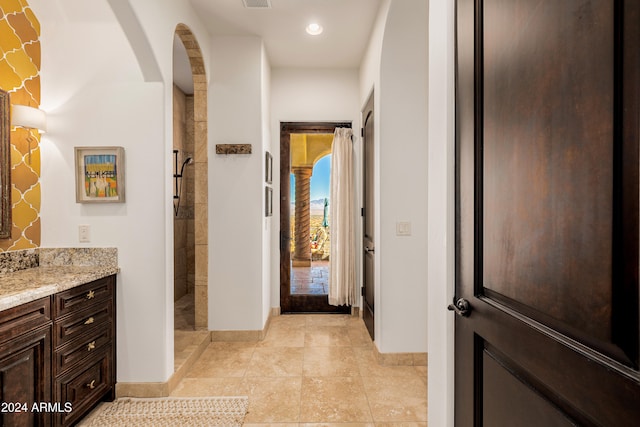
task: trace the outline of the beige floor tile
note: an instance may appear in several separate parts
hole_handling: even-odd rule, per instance
[[[375,427],[427,427],[427,422],[387,422],[385,423],[375,423]]]
[[[255,348],[255,343],[242,343],[212,342],[193,366],[186,375],[186,378],[234,377],[243,377],[248,367]]]
[[[348,315],[334,314],[311,314],[306,316],[306,320],[307,330],[311,330],[319,326],[323,326],[346,327],[349,321],[352,316]]]
[[[300,411],[300,422],[313,423],[372,422],[372,417],[364,390],[362,379],[358,377],[303,377]]]
[[[242,424],[242,427],[296,427],[301,426],[299,425],[301,424],[292,422],[293,423],[246,423],[246,422]]]
[[[301,376],[303,369],[304,348],[296,347],[291,348],[285,347],[261,347],[255,349],[245,375],[248,377],[274,377]]]
[[[360,376],[359,369],[356,357],[351,347],[305,347],[304,352],[304,356],[303,375],[309,377],[316,377],[321,376],[332,377],[343,377]]]
[[[299,427],[375,427],[375,423],[328,423],[301,423]]]
[[[241,387],[242,378],[185,378],[178,384],[171,394],[171,396],[178,397],[194,397],[217,396],[237,396],[238,392]]]
[[[379,422],[394,422],[427,421],[427,391],[424,383],[419,377],[403,377],[373,376],[362,378],[374,421]]]
[[[255,377],[255,378],[244,378],[240,391],[249,397],[249,405],[248,412],[245,418],[245,423],[267,423],[298,422],[300,411],[300,401],[302,381],[301,377],[297,377],[285,378],[287,377],[273,378]]]
[[[291,328],[306,328],[306,319],[305,315],[295,314],[285,314],[283,315],[275,316],[271,318],[270,328],[286,327]]]
[[[279,328],[270,328],[264,339],[258,343],[258,347],[304,347],[305,337],[305,328]]]
[[[340,326],[315,326],[315,327],[308,329],[305,334],[305,346],[309,347],[330,346],[351,346],[351,341],[348,334],[348,328]]]
[[[373,342],[370,337],[365,327],[363,326],[361,327],[347,327],[347,332],[352,346],[365,346],[373,348]]]
[[[427,377],[428,367],[426,366],[416,366],[415,368],[419,376],[422,376]]]
[[[382,366],[377,363],[374,347],[361,318],[348,315],[305,314],[275,316],[271,321],[265,339],[260,342],[212,342],[172,393],[172,396],[248,396],[250,401],[244,427],[427,427],[427,366]],[[186,337],[176,334],[177,347],[190,347]]]

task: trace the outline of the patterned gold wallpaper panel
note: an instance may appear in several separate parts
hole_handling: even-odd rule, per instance
[[[12,105],[18,104],[40,107],[40,24],[26,0],[0,0],[0,88],[10,93]],[[13,226],[11,238],[0,240],[0,251],[18,250],[39,247],[41,239],[40,208],[41,194],[40,179],[40,152],[39,148],[40,136],[37,130],[29,130],[18,128],[11,130],[11,148],[12,210]]]

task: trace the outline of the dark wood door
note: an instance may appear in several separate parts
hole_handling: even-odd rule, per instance
[[[640,99],[640,3],[636,0],[457,0],[456,204],[456,295],[468,302],[471,310],[456,317],[455,426],[636,426],[640,421],[638,250]]]
[[[374,96],[372,92],[362,113],[363,125],[362,135],[363,139],[363,212],[362,210],[363,221],[363,320],[372,339],[374,339],[374,299],[375,295],[374,284],[375,251],[374,228],[374,144]]]
[[[327,313],[350,313],[351,306],[333,306],[328,304],[328,295],[300,294],[292,294],[291,289],[291,267],[290,192],[290,178],[291,168],[290,137],[291,133],[314,134],[324,133],[333,134],[336,127],[352,127],[350,122],[335,123],[331,122],[282,122],[281,126],[280,139],[280,304],[282,313],[322,312]]]

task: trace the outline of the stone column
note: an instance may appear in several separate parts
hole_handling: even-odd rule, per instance
[[[312,173],[312,167],[294,167],[293,172],[295,176],[295,249],[293,259],[293,266],[311,266],[310,232],[310,180]]]

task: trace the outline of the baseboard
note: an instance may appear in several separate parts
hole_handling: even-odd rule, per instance
[[[128,383],[118,382],[116,385],[116,398],[124,397],[151,398],[169,396],[170,393],[169,388],[169,382],[155,382],[133,383]]]
[[[280,307],[272,307],[262,330],[243,330],[221,331],[211,331],[211,342],[255,342],[262,341],[265,337],[270,325],[272,317],[279,316],[280,314]]]
[[[428,355],[426,352],[422,353],[380,353],[377,346],[374,342],[374,351],[378,364],[386,366],[428,366]]]

